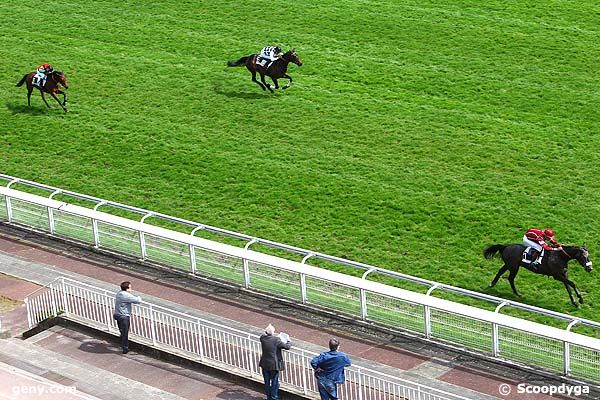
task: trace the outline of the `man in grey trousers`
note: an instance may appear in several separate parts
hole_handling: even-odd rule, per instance
[[[116,294],[115,301],[115,308],[113,316],[117,323],[121,335],[120,337],[123,354],[127,354],[129,350],[128,334],[130,326],[131,306],[133,304],[138,304],[141,302],[141,298],[130,293],[131,288],[131,284],[128,280],[120,284],[121,290]]]

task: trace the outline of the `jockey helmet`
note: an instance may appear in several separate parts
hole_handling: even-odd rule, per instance
[[[546,229],[545,228],[544,233],[547,237],[552,237],[554,236],[554,232],[550,229]]]

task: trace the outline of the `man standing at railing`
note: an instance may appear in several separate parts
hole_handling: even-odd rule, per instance
[[[113,316],[117,323],[120,333],[121,346],[124,354],[128,354],[129,348],[128,336],[130,325],[130,320],[132,304],[138,304],[141,302],[141,298],[130,293],[131,288],[131,284],[128,280],[120,284],[121,290],[116,294],[115,301],[115,308]]]
[[[284,369],[284,364],[282,354],[282,349],[290,350],[291,346],[291,342],[286,334],[274,335],[275,329],[270,323],[265,329],[265,333],[260,338],[262,354],[259,363],[263,375],[265,386],[265,392],[268,400],[279,400],[278,389],[279,391],[279,372]]]
[[[323,352],[311,360],[311,365],[315,371],[315,375],[317,379],[319,392],[322,400],[338,400],[337,389],[337,385],[345,383],[344,368],[351,365],[351,361],[345,353],[339,351],[339,341],[333,337],[329,342],[330,352]]]

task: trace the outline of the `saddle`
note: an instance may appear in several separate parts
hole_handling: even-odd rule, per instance
[[[539,250],[538,252],[534,247],[528,246],[524,251],[522,255],[522,262],[527,265],[531,263],[536,260],[539,254]]]
[[[37,74],[33,77],[32,82],[33,85],[41,89],[42,88],[43,88],[46,82],[47,77],[46,76],[41,74],[38,72],[35,73]]]
[[[256,64],[261,66],[267,69],[271,66],[274,61],[271,60],[267,58],[260,56],[262,55],[257,55],[256,60]]]

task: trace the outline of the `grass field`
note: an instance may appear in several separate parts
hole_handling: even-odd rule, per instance
[[[539,2],[413,1],[227,2],[55,1],[36,3],[6,0],[0,4],[0,64],[4,84],[0,86],[4,107],[0,107],[0,172],[245,233],[513,299],[505,279],[493,290],[486,289],[501,263],[484,261],[481,252],[488,244],[518,241],[529,226],[552,227],[564,243],[589,246],[592,261],[600,260],[600,233],[599,128],[600,124],[599,7],[596,2]],[[562,284],[525,272],[516,279],[524,302],[597,320],[600,288],[597,271],[588,275],[574,262],[571,274],[587,301],[580,310],[573,309]],[[257,51],[267,43],[296,48],[305,65],[289,67],[295,86],[272,95],[262,92],[243,68],[226,68],[226,62]],[[43,61],[65,71],[69,79],[70,112],[65,115],[55,103],[48,111],[37,94],[29,110],[24,89],[13,85]]]

